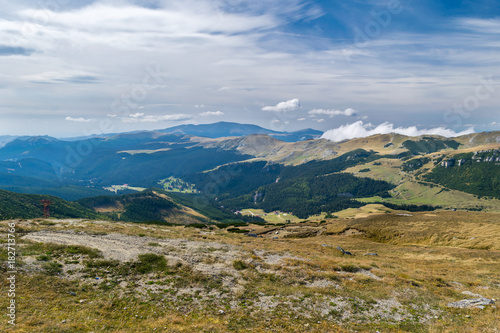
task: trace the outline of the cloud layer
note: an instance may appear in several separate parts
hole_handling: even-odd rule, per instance
[[[470,128],[464,131],[458,132],[442,127],[418,130],[416,126],[406,127],[394,127],[394,124],[387,122],[375,126],[370,123],[365,123],[362,121],[358,121],[353,123],[341,126],[337,128],[326,131],[322,136],[322,138],[337,142],[348,139],[368,137],[369,136],[377,134],[384,134],[395,133],[410,136],[433,135],[438,135],[446,137],[454,137],[474,133],[474,129]]]
[[[324,130],[355,121],[344,116],[358,117],[376,124],[388,121],[406,126],[416,123],[428,128],[438,125],[455,129],[471,124],[477,129],[494,130],[500,102],[500,70],[498,34],[500,30],[500,9],[485,5],[486,0],[437,6],[428,1],[401,1],[402,11],[383,24],[372,15],[387,10],[387,1],[253,0],[160,0],[0,1],[0,120],[0,134],[42,134],[76,136],[90,125],[85,121],[65,120],[65,117],[113,121],[113,132],[158,128],[156,122],[166,122],[168,126],[188,121],[211,122],[221,119],[268,126],[275,117],[290,130],[312,127]],[[480,78],[491,74],[495,83],[483,88]],[[368,37],[362,43],[356,42],[355,28],[361,30]],[[353,109],[338,110],[330,105],[346,105]],[[138,111],[145,114],[141,117],[129,117]],[[367,26],[380,28],[367,32]],[[118,112],[121,116],[105,117]],[[216,113],[200,113],[206,109]],[[474,104],[474,111],[466,109]]]

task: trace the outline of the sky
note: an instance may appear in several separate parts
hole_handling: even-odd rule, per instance
[[[195,124],[229,121],[256,124],[269,129],[288,131],[310,128],[326,131],[325,137],[335,140],[391,131],[414,135],[429,133],[449,136],[500,129],[500,2],[496,0],[384,0],[250,0],[148,0],[76,1],[72,0],[0,1],[0,135],[47,135],[62,137],[141,130],[154,130],[188,123]]]

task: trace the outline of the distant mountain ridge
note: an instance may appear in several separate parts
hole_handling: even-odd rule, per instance
[[[500,147],[500,132],[485,132],[450,138],[433,135],[413,137],[392,133],[335,142],[320,138],[307,140],[320,131],[306,130],[291,132],[277,132],[253,125],[222,122],[202,125],[183,125],[157,131],[141,131],[70,140],[58,139],[46,136],[18,137],[0,148],[0,189],[18,192],[52,194],[70,201],[110,193],[108,188],[119,188],[121,195],[137,189],[157,187],[163,179],[172,178],[192,184],[198,194],[213,199],[218,198],[217,205],[244,209],[251,205],[268,210],[301,207],[296,213],[303,215],[320,213],[322,209],[334,211],[343,205],[355,206],[360,205],[342,194],[347,193],[357,199],[384,200],[392,204],[434,204],[446,207],[486,208],[500,211],[499,199],[486,200],[478,197],[500,198],[498,173],[500,169],[497,151]],[[484,156],[484,163],[472,162],[472,156]],[[291,189],[300,194],[291,199],[292,195],[282,195]],[[308,170],[307,178],[293,170]],[[392,189],[385,183],[371,181],[384,181],[396,187]],[[447,161],[457,160],[456,167]],[[384,199],[367,198],[371,195]],[[337,174],[350,172],[350,176]],[[467,159],[465,164],[457,161]]]
[[[236,136],[240,137],[257,134],[265,134],[287,142],[303,141],[304,140],[318,138],[324,133],[322,131],[311,129],[305,129],[292,132],[286,132],[276,131],[264,128],[257,125],[249,124],[243,124],[231,122],[217,122],[219,123],[192,125],[192,124],[175,126],[170,128],[157,130],[157,132],[172,134],[180,134],[189,135],[212,138],[232,137]]]
[[[0,148],[1,148],[7,144],[7,143],[12,141],[19,137],[16,136],[6,135],[2,135],[4,136],[0,136]]]

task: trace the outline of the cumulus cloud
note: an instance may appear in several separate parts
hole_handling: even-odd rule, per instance
[[[168,121],[177,121],[188,120],[192,118],[192,115],[182,114],[157,115],[146,115],[143,113],[137,113],[133,114],[130,114],[128,118],[123,118],[122,121],[126,123],[154,123]]]
[[[406,127],[394,127],[393,123],[385,122],[379,125],[375,126],[370,123],[363,123],[363,121],[357,121],[357,122],[340,126],[338,128],[326,131],[322,136],[322,138],[336,142],[349,139],[366,137],[377,134],[382,134],[395,133],[409,136],[432,135],[438,135],[446,137],[454,137],[474,133],[474,129],[470,128],[461,132],[456,132],[450,129],[443,127],[439,127],[428,129],[423,129],[419,130],[416,126]]]
[[[223,116],[224,114],[224,112],[220,111],[205,111],[207,112],[203,112],[198,115],[202,116]]]
[[[331,118],[338,115],[350,116],[354,116],[357,115],[357,111],[351,108],[348,108],[343,111],[341,110],[336,110],[326,109],[328,110],[322,109],[314,109],[309,111],[308,113],[313,116],[320,115],[326,115],[330,117]]]
[[[97,120],[95,119],[85,118],[81,117],[75,118],[69,116],[65,118],[66,121],[79,122],[92,122]]]
[[[266,106],[262,108],[263,111],[282,112],[286,112],[293,111],[299,108],[300,107],[300,103],[299,99],[295,98],[295,99],[288,100],[283,102],[281,102],[274,106]]]

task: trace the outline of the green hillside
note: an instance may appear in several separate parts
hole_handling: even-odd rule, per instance
[[[23,194],[0,190],[0,220],[4,219],[25,218],[23,219],[34,218],[38,218],[43,217],[43,206],[40,200],[47,199],[53,202],[50,207],[51,217],[62,218],[78,218],[101,219],[103,216],[75,202],[69,202],[54,196],[33,194]]]
[[[297,166],[286,166],[264,162],[242,163],[222,167],[207,173],[202,173],[186,178],[190,182],[196,184],[197,189],[201,191],[208,197],[216,197],[218,202],[223,206],[236,211],[246,208],[262,209],[266,212],[277,210],[291,212],[302,219],[325,211],[333,212],[352,207],[360,207],[360,203],[351,199],[375,196],[389,196],[388,191],[394,187],[387,182],[358,177],[344,173],[338,173],[348,167],[380,158],[374,152],[357,149],[333,159],[325,161],[313,161]]]
[[[486,161],[486,159],[496,159],[499,155],[494,153],[486,154],[485,153],[473,155],[473,153],[466,154],[458,154],[449,159],[447,159],[451,165],[446,167],[439,164],[429,173],[422,177],[427,181],[442,185],[450,188],[480,196],[500,198],[500,165],[492,161]],[[458,161],[461,161],[460,165],[458,165]]]
[[[142,192],[131,194],[116,196],[103,196],[81,199],[78,202],[87,208],[102,212],[114,220],[119,220],[132,222],[163,221],[178,214],[182,207],[168,198],[159,195],[150,189]]]
[[[278,140],[265,135],[221,139],[195,138],[180,134],[146,132],[124,133],[108,137],[70,141],[64,141],[47,137],[29,137],[11,141],[0,149],[0,190],[57,196],[67,200],[93,197],[79,202],[95,214],[122,221],[162,221],[176,223],[197,223],[202,219],[213,221],[244,220],[233,212],[247,208],[293,212],[304,218],[311,214],[330,212],[360,205],[356,199],[382,197],[393,204],[404,205],[410,204],[468,208],[482,207],[495,210],[500,204],[474,203],[478,196],[500,198],[498,132],[450,139],[430,135],[415,137],[388,135],[349,140],[339,143],[322,140],[309,140],[291,143]],[[18,208],[22,216],[41,216],[41,206],[20,203],[15,200],[9,205],[18,207],[10,208],[2,202],[4,216],[13,216]],[[159,186],[169,191],[188,192],[186,196],[181,193],[174,199],[170,192],[152,191],[126,196],[130,190],[117,193],[123,196],[112,199],[104,189],[149,188]],[[90,147],[86,154],[76,154],[83,147]],[[85,216],[86,212],[74,212],[72,216]],[[472,146],[475,141],[484,146]]]
[[[409,150],[412,154],[426,154],[442,150],[451,148],[452,149],[457,149],[460,145],[460,143],[454,140],[446,139],[441,139],[430,137],[424,137],[420,140],[416,141],[408,140],[403,142],[402,145]]]

